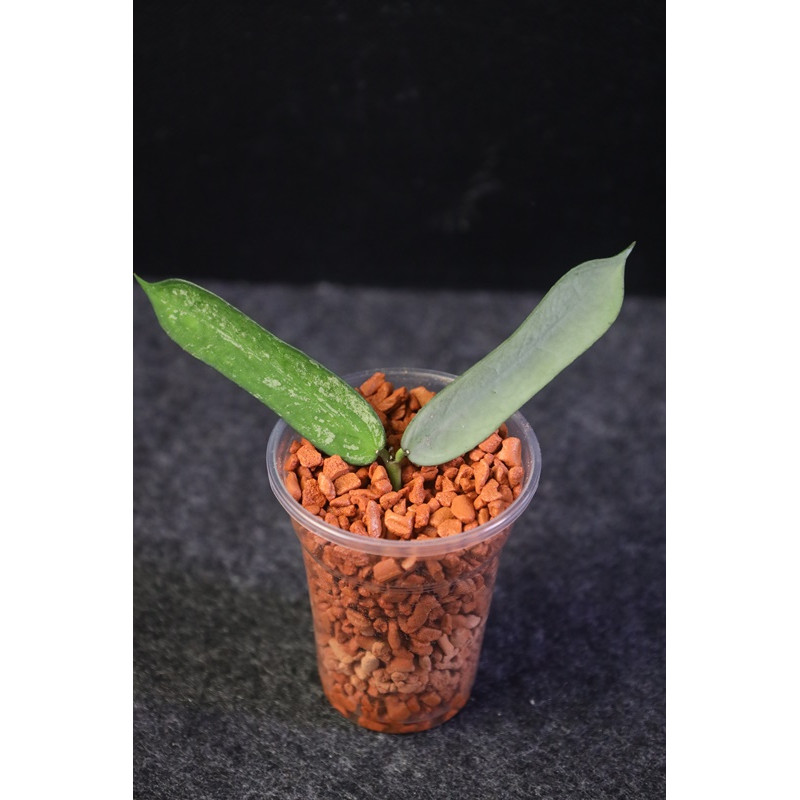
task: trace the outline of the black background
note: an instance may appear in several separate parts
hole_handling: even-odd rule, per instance
[[[339,2],[136,3],[134,7],[134,237],[136,269],[146,277],[220,278],[301,283],[324,280],[342,284],[545,289],[570,267],[587,259],[612,255],[637,240],[627,271],[628,292],[660,296],[665,291],[664,196],[664,4],[624,0],[605,2],[507,2],[351,3]]]

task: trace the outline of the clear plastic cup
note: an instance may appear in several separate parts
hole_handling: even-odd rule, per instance
[[[279,421],[270,436],[267,448],[267,469],[272,490],[289,516],[300,541],[307,574],[321,684],[330,703],[347,718],[366,728],[387,733],[407,733],[425,730],[449,720],[467,703],[474,681],[501,551],[515,521],[532,500],[540,477],[541,461],[538,439],[519,411],[507,421],[509,435],[520,438],[525,476],[520,493],[508,508],[484,524],[459,534],[430,540],[384,540],[352,533],[325,522],[305,509],[286,489],[284,463],[292,442],[300,436],[283,421]],[[422,385],[434,392],[444,387],[454,376],[426,369],[380,368],[391,383],[409,388]],[[345,376],[350,385],[358,386],[378,369]]]

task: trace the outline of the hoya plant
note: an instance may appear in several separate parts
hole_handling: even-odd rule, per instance
[[[404,432],[397,452],[387,450],[384,426],[368,402],[349,384],[306,354],[283,341],[219,297],[196,284],[178,278],[151,283],[135,276],[150,300],[161,326],[178,345],[258,398],[326,455],[337,455],[355,467],[382,458],[396,489],[400,479],[400,463],[405,457],[418,466],[439,465],[474,448],[604,334],[618,316],[624,295],[624,267],[633,245],[614,257],[585,262],[567,272],[549,291],[517,329],[506,340],[443,389],[418,411]]]

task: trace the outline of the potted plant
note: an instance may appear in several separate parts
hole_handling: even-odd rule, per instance
[[[625,263],[633,245],[615,257],[586,262],[565,273],[510,337],[459,377],[418,369],[372,369],[343,380],[212,293],[184,280],[140,281],[164,330],[182,347],[251,393],[282,417],[267,443],[267,467],[271,487],[289,516],[302,545],[314,621],[320,677],[328,700],[346,717],[369,729],[395,733],[424,730],[451,718],[467,702],[475,675],[500,553],[514,522],[533,498],[542,465],[536,436],[517,410],[600,337],[615,320],[622,305]]]

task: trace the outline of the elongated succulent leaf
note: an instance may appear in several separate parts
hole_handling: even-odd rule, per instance
[[[401,445],[412,462],[421,466],[441,464],[470,450],[488,436],[543,387],[606,332],[618,315],[624,295],[624,267],[633,245],[615,257],[585,262],[566,273],[550,290],[517,330],[494,350],[442,390],[418,412],[403,434]]]
[[[160,324],[169,336],[186,351],[217,370],[271,408],[300,434],[326,454],[338,454],[347,462],[356,465],[370,463],[385,443],[385,432],[377,415],[365,399],[344,381],[317,362],[272,334],[243,313],[212,293],[192,283],[177,279],[149,283],[136,277],[150,299]]]

